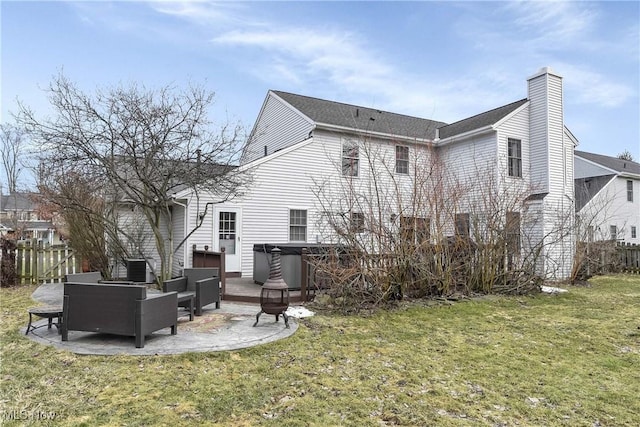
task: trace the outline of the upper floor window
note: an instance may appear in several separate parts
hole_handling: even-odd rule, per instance
[[[617,226],[613,225],[611,225],[610,228],[610,239],[614,241],[617,240]]]
[[[357,177],[359,174],[359,150],[357,142],[351,141],[346,141],[343,143],[342,154],[342,175],[344,176]]]
[[[508,138],[508,172],[509,176],[516,177],[522,177],[522,163],[521,144],[521,140],[510,138]]]
[[[399,146],[399,145],[395,147],[396,155],[396,163],[395,167],[396,173],[401,174],[408,174],[409,170],[409,147],[405,146]]]
[[[631,180],[627,180],[627,201],[632,202],[633,202],[633,181]]]
[[[633,238],[633,239],[637,238],[637,233],[636,228],[635,226],[631,226],[631,238]]]
[[[289,241],[307,241],[307,210],[299,210],[291,209],[290,212],[289,225],[290,231]]]

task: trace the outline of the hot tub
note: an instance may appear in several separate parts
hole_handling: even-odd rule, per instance
[[[281,249],[281,265],[282,277],[291,290],[299,290],[301,286],[302,249],[306,248],[309,254],[320,253],[337,246],[330,244],[292,243],[272,244],[268,244],[254,244],[253,251],[254,255],[253,270],[253,279],[255,283],[262,284],[269,278],[271,257],[271,250],[276,247]]]

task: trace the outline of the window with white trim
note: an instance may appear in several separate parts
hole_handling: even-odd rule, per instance
[[[395,170],[397,174],[409,174],[409,147],[405,146],[396,145],[395,149],[396,155],[396,161]]]
[[[357,177],[359,174],[359,150],[358,143],[355,141],[346,140],[343,142],[342,153],[342,175],[350,177]]]
[[[400,237],[403,242],[409,242],[413,244],[420,244],[424,242],[428,242],[430,238],[430,218],[404,216],[400,216]]]
[[[521,238],[521,221],[519,212],[506,212],[506,222],[505,226],[506,238],[506,242],[507,250],[509,254],[518,255],[520,254]]]
[[[521,144],[521,140],[518,139],[508,138],[508,172],[509,176],[514,177],[522,177],[522,163]]]
[[[290,209],[289,226],[289,241],[301,241],[306,242],[307,238],[307,210]]]
[[[633,202],[633,181],[631,180],[627,180],[627,201],[632,202]]]
[[[635,239],[636,237],[637,239],[637,231],[636,226],[631,226],[631,238]]]
[[[610,225],[610,239],[614,241],[617,240],[617,226],[615,225]]]
[[[365,230],[365,223],[364,214],[360,212],[353,212],[353,210],[350,214],[350,225],[352,233],[363,233]]]

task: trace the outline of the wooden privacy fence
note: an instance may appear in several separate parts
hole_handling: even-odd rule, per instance
[[[18,280],[18,284],[37,284],[47,282],[62,282],[65,275],[82,271],[82,261],[80,257],[76,255],[72,248],[66,245],[58,245],[42,244],[42,242],[32,241],[18,242],[16,250],[16,271]]]
[[[633,273],[640,274],[640,245],[636,244],[622,243],[618,243],[617,248],[617,252],[620,258],[620,263],[623,271]]]

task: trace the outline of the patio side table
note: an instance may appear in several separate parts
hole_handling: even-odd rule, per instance
[[[34,314],[37,317],[49,319],[47,325],[50,330],[52,325],[55,325],[59,333],[61,333],[61,330],[63,310],[62,306],[39,306],[39,307],[28,308],[29,318],[29,322],[25,334],[26,336],[29,332],[45,325],[37,326],[32,326]],[[53,318],[57,318],[57,322],[53,323]]]
[[[189,313],[189,320],[193,322],[194,313],[195,299],[195,295],[191,293],[178,296],[178,307],[182,307],[186,309]]]

